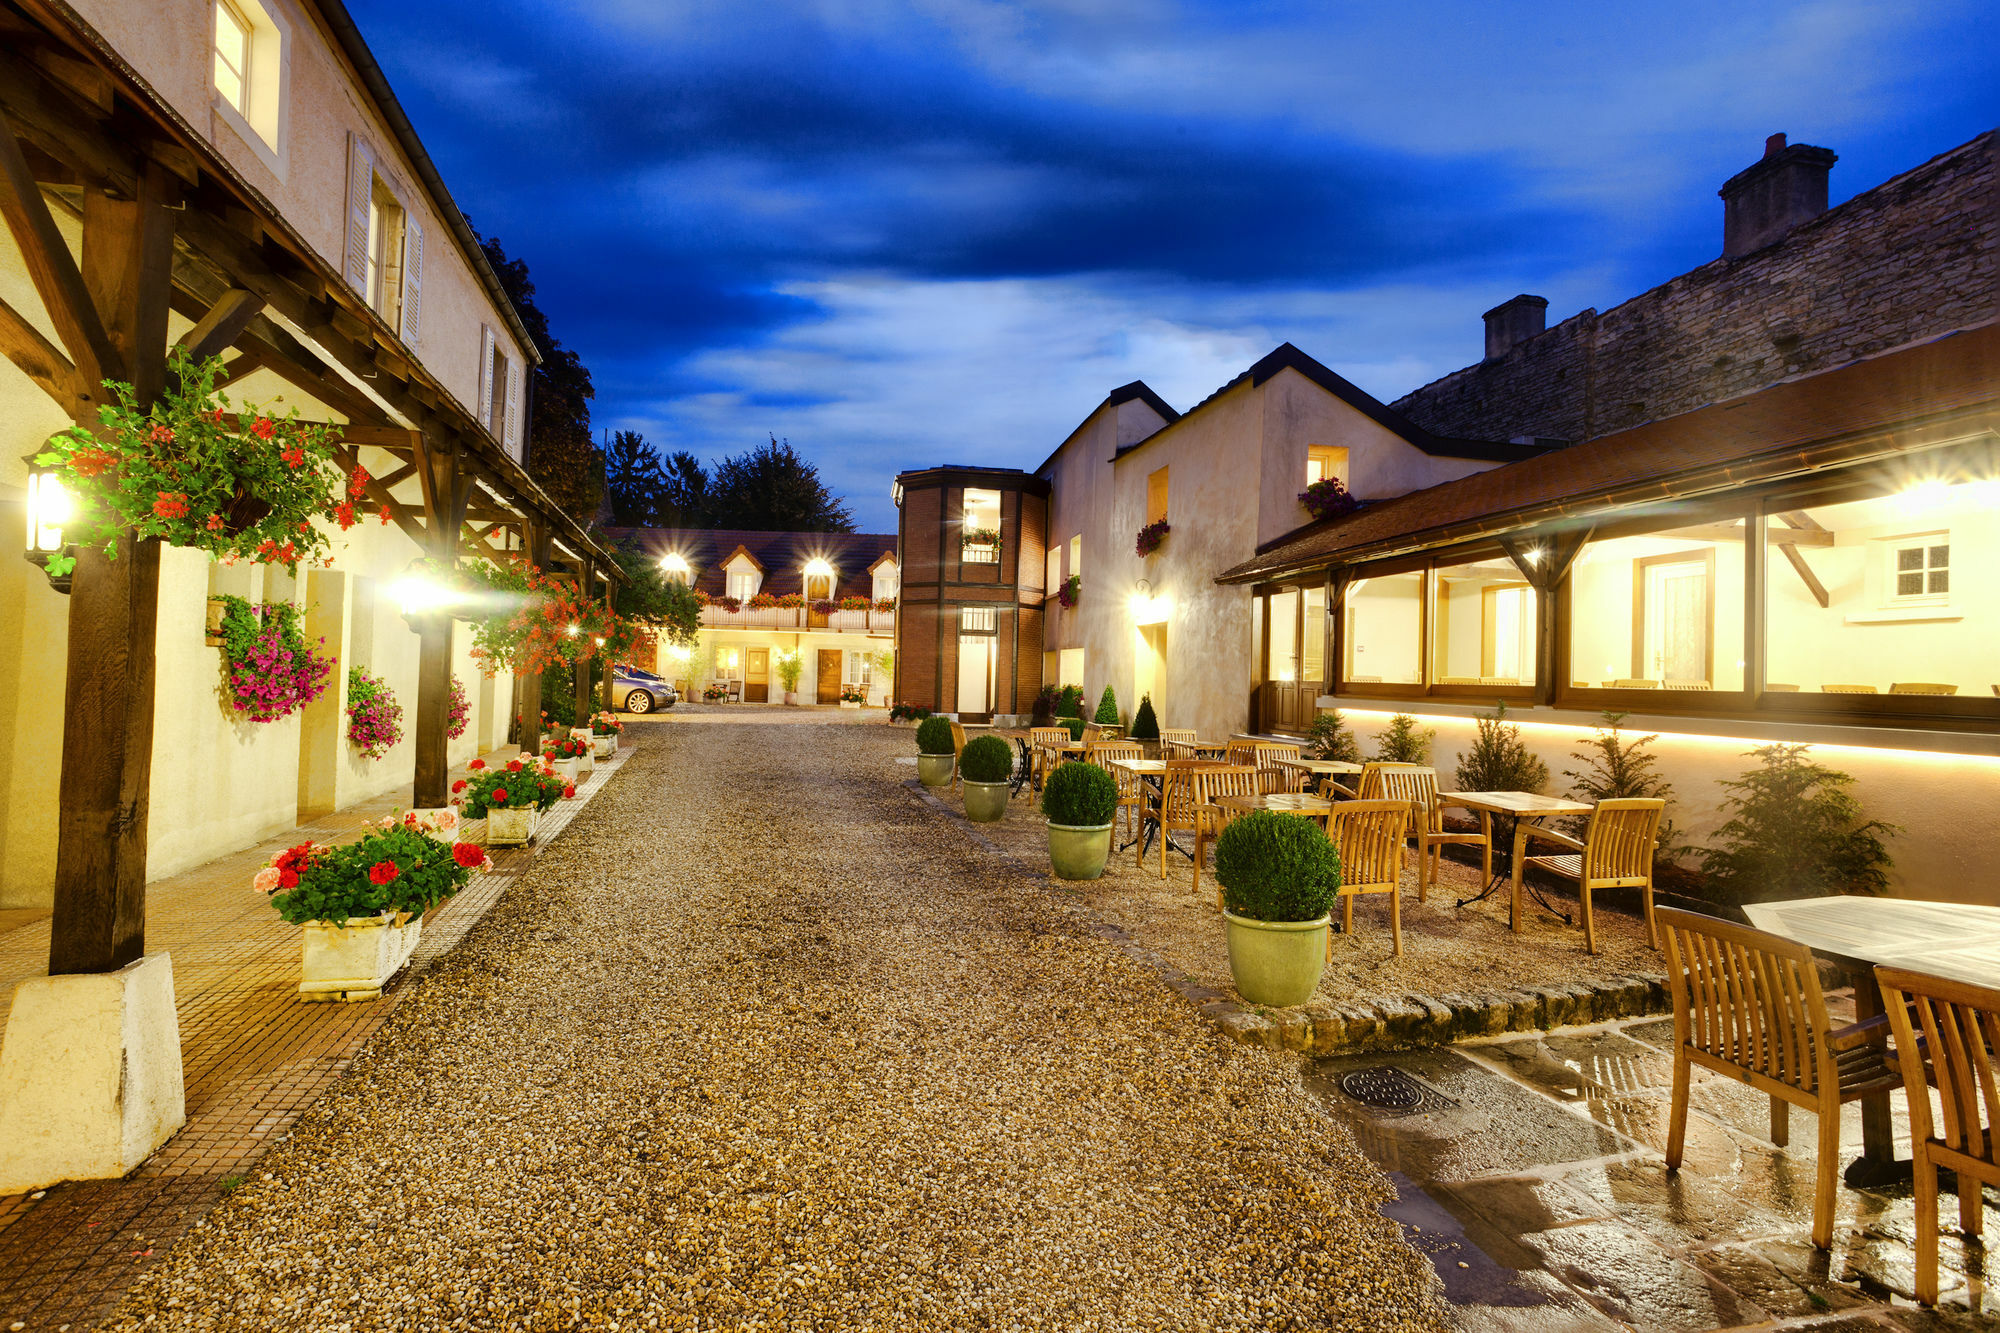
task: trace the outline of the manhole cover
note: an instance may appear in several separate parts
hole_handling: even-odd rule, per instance
[[[1400,1069],[1389,1066],[1376,1066],[1351,1071],[1339,1077],[1339,1085],[1345,1094],[1366,1106],[1386,1111],[1407,1113],[1421,1109],[1434,1109],[1451,1103]]]

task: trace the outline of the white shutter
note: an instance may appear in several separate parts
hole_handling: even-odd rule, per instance
[[[507,362],[507,369],[504,404],[504,443],[509,452],[519,455],[520,421],[519,391],[520,387],[520,365],[511,358]]]
[[[423,231],[421,225],[414,216],[406,213],[400,335],[406,344],[415,344],[420,337],[421,281],[423,261]]]
[[[369,214],[374,175],[374,158],[371,150],[358,135],[350,133],[350,156],[348,178],[344,272],[350,285],[367,297]]]
[[[492,390],[492,370],[494,335],[490,327],[482,325],[478,375],[478,395],[475,414],[478,420],[493,434],[498,435],[498,424],[491,418]]]

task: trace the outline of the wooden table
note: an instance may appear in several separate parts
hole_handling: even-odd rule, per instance
[[[1240,814],[1259,810],[1317,818],[1323,823],[1334,808],[1332,802],[1323,798],[1301,793],[1265,793],[1254,795],[1226,795],[1218,798],[1217,803],[1221,808]]]
[[[1510,880],[1513,849],[1513,835],[1521,819],[1539,820],[1561,815],[1588,813],[1594,808],[1591,804],[1531,793],[1530,792],[1452,792],[1439,794],[1440,804],[1461,806],[1478,813],[1482,830],[1492,854],[1497,874],[1481,893],[1458,901],[1460,908],[1487,898]],[[1544,909],[1568,924],[1573,922],[1572,915],[1551,905],[1532,884],[1528,889]],[[1508,835],[1504,844],[1493,837],[1492,819],[1496,815],[1509,818]]]
[[[1187,741],[1166,742],[1162,741],[1162,751],[1173,751],[1178,754],[1184,752],[1186,756],[1201,759],[1225,759],[1231,742]]]
[[[1984,986],[2000,986],[2000,908],[1930,901],[1848,896],[1832,896],[1745,905],[1744,911],[1753,927],[1800,943],[1827,958],[1854,988],[1857,1021],[1883,1014],[1882,996],[1872,971],[1877,964],[1906,968]],[[1845,1173],[1850,1187],[1866,1188],[1910,1177],[1909,1163],[1894,1157],[1891,1093],[1887,1091],[1861,1099],[1864,1153]]]
[[[1316,783],[1337,776],[1351,776],[1360,774],[1365,769],[1363,764],[1351,761],[1284,756],[1280,756],[1270,761],[1276,766],[1308,774]]]
[[[1108,768],[1122,770],[1140,778],[1151,791],[1155,811],[1164,799],[1164,787],[1169,761],[1164,759],[1113,759]],[[1144,837],[1145,843],[1140,852],[1141,858],[1150,847],[1153,834],[1164,822],[1158,818],[1150,818],[1142,810],[1140,820],[1140,830],[1115,850],[1122,852]],[[1169,838],[1168,844],[1191,856],[1185,849],[1178,848]],[[1212,764],[1204,764],[1205,768],[1217,766]]]

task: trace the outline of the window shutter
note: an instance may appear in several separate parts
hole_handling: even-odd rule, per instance
[[[504,443],[510,452],[518,453],[520,430],[519,394],[520,382],[520,365],[510,358],[507,363],[507,369],[504,404]]]
[[[366,297],[368,264],[369,210],[373,186],[374,160],[372,152],[359,135],[350,133],[350,155],[348,179],[344,273],[349,284]]]
[[[415,217],[406,213],[403,285],[401,305],[401,337],[406,344],[415,344],[420,337],[421,283],[423,260],[423,229]]]
[[[478,377],[478,396],[476,406],[476,417],[492,434],[499,435],[498,424],[491,416],[492,392],[492,356],[494,344],[494,336],[490,327],[482,325]]]

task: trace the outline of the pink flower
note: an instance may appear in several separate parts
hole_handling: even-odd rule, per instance
[[[277,891],[281,883],[280,871],[276,868],[267,866],[257,872],[253,879],[253,888],[267,894]]]

